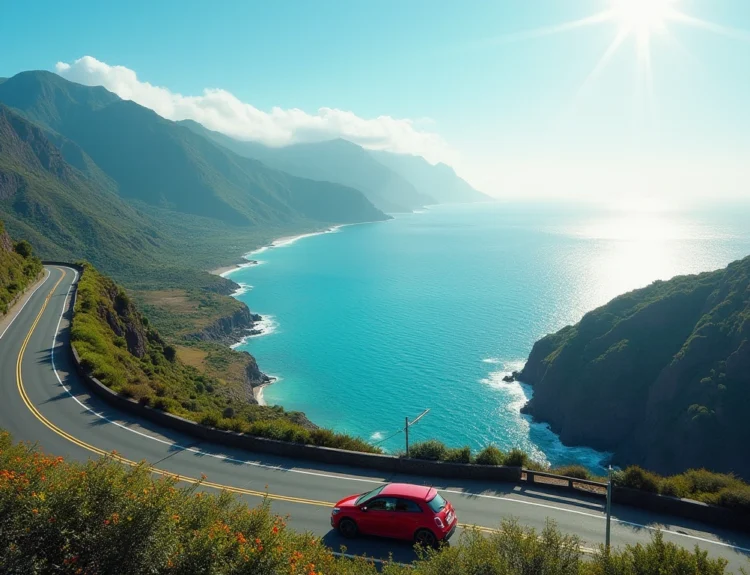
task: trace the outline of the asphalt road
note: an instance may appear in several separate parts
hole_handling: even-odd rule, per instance
[[[474,525],[488,531],[507,518],[516,518],[524,525],[541,529],[549,517],[566,533],[577,534],[590,550],[603,543],[605,523],[601,500],[520,485],[397,475],[386,476],[370,471],[290,460],[212,445],[134,418],[109,407],[96,397],[91,397],[73,369],[66,348],[69,335],[70,304],[69,291],[76,275],[72,269],[51,266],[43,283],[10,313],[14,323],[0,325],[0,426],[11,432],[16,440],[36,442],[49,453],[83,461],[114,450],[130,462],[146,461],[157,470],[180,475],[188,481],[206,475],[205,489],[224,489],[238,494],[253,505],[267,492],[275,512],[289,514],[291,527],[320,535],[335,550],[345,544],[349,553],[385,558],[390,552],[397,561],[410,561],[415,557],[410,544],[371,538],[343,541],[329,526],[331,505],[348,494],[364,492],[387,480],[434,485],[455,505],[461,526]],[[694,522],[651,513],[613,504],[612,545],[647,543],[657,527],[665,533],[665,539],[691,549],[697,544],[715,557],[725,557],[734,571],[750,566],[750,535],[715,528]]]

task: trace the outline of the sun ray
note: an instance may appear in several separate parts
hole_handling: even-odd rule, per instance
[[[613,20],[613,12],[609,10],[585,18],[560,24],[509,34],[485,40],[485,43],[492,44],[503,44],[524,41],[554,35],[571,31],[584,27],[591,26]]]
[[[669,19],[673,21],[708,31],[730,38],[750,42],[750,32],[740,29],[728,27],[694,17],[674,9],[669,12]]]
[[[618,34],[599,60],[594,68],[585,79],[578,91],[577,98],[581,97],[587,90],[590,85],[599,73],[603,70],[622,44],[629,36],[631,32],[629,28],[622,28],[618,33]]]

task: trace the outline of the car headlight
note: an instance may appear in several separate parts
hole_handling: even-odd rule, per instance
[[[332,510],[332,515],[335,515],[339,513],[340,512],[340,508],[338,507],[334,507]]]

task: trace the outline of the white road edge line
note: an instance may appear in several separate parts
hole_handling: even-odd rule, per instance
[[[45,269],[45,273],[46,275],[44,279],[31,293],[21,307],[14,316],[0,335],[0,340],[5,335],[8,330],[18,317],[31,299],[38,289],[39,289],[44,285],[51,275],[49,270]]]
[[[227,461],[278,471],[281,467],[243,460],[239,460],[226,456],[203,451],[164,440],[130,428],[106,417],[85,405],[63,384],[55,364],[55,350],[57,346],[57,337],[72,287],[78,278],[78,271],[65,267],[75,273],[74,279],[68,290],[58,322],[50,354],[52,367],[60,386],[86,411],[120,428],[146,438],[180,450]],[[604,520],[604,514],[594,514],[551,505],[499,496],[475,493],[464,491],[444,489],[438,491],[469,497],[476,497],[532,506]],[[613,516],[612,521],[621,524],[654,531],[661,531],[666,534],[690,539],[735,550],[744,553],[750,553],[750,548],[745,548],[706,538],[670,530],[666,525],[664,529],[618,519]],[[366,479],[294,469],[284,469],[288,472],[334,479],[363,482],[375,484],[387,483],[376,479]]]

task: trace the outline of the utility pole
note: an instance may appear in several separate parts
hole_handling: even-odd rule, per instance
[[[610,534],[611,512],[612,488],[612,467],[613,466],[609,465],[608,476],[607,492],[606,509],[606,526],[605,545],[607,553],[609,553],[610,547]]]
[[[414,420],[410,422],[409,421],[408,417],[405,417],[405,427],[404,429],[405,433],[406,453],[406,457],[409,458],[409,427],[415,424],[425,415],[430,411],[430,409],[426,409],[418,416]]]

